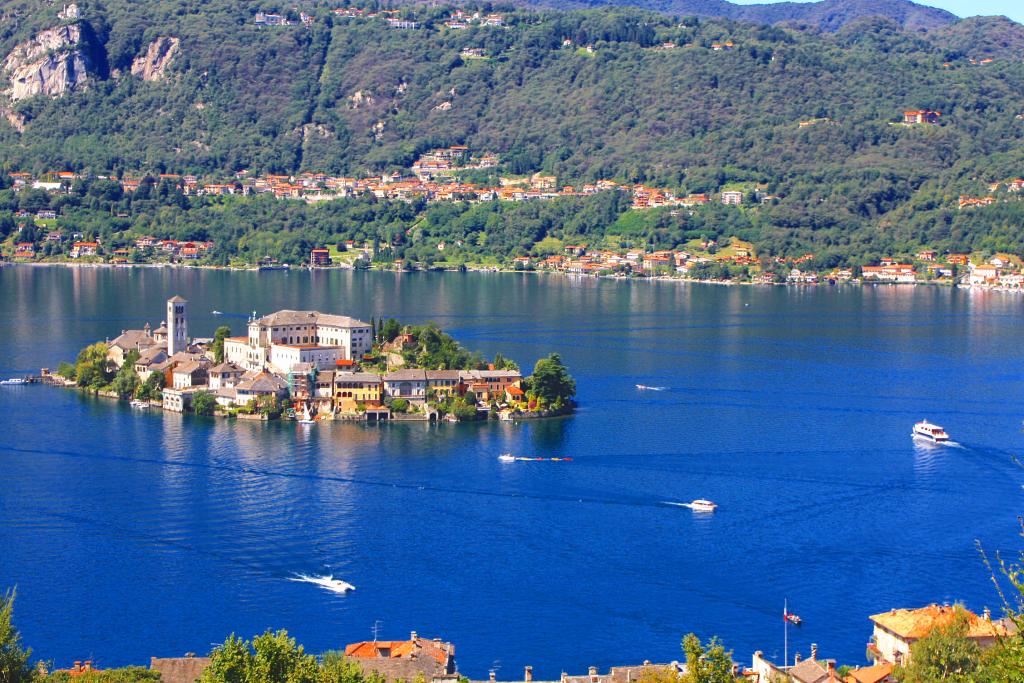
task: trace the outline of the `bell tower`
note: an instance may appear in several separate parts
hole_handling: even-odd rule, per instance
[[[175,296],[167,301],[167,353],[168,357],[187,350],[188,340],[187,317],[187,302],[182,296]]]

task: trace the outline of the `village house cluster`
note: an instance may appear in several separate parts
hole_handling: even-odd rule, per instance
[[[380,348],[389,371],[382,373],[364,371],[361,367],[375,349],[371,324],[346,316],[310,311],[284,310],[248,320],[247,335],[223,339],[223,362],[216,363],[211,340],[189,338],[187,301],[178,295],[167,301],[167,318],[154,330],[147,324],[141,329],[126,330],[107,343],[107,359],[120,369],[133,351],[138,354],[133,368],[143,383],[154,373],[163,374],[162,408],[178,413],[188,410],[198,392],[209,392],[223,409],[245,408],[262,399],[291,403],[297,412],[318,417],[352,416],[376,421],[393,417],[388,400],[402,399],[426,419],[439,419],[428,403],[430,399],[470,395],[484,413],[496,406],[506,416],[515,412],[525,399],[520,371],[503,369],[461,370],[434,370],[406,368],[401,353],[417,344],[410,334],[402,334]]]
[[[778,663],[766,657],[763,651],[754,652],[749,666],[733,663],[733,674],[751,683],[896,683],[895,667],[910,664],[914,644],[936,629],[948,626],[955,618],[966,618],[966,637],[985,650],[1016,631],[1010,619],[993,619],[987,610],[980,616],[962,607],[932,604],[918,609],[896,609],[870,616],[873,630],[867,648],[870,665],[841,668],[835,659],[820,656],[818,645],[812,643],[807,657],[795,652],[790,661]],[[440,638],[424,638],[414,631],[406,640],[374,640],[347,644],[344,649],[345,657],[359,666],[364,674],[378,674],[385,683],[419,680],[429,683],[455,683],[466,678],[457,669],[455,645]],[[524,666],[521,677],[499,679],[495,670],[490,670],[488,678],[470,683],[635,683],[652,674],[659,680],[681,679],[687,672],[686,664],[678,661],[659,663],[645,661],[639,664],[611,667],[604,674],[594,665],[581,675],[562,672],[558,678],[546,681],[535,680],[532,666]],[[191,653],[182,658],[151,658],[150,669],[160,672],[163,683],[194,683],[211,663],[209,657],[196,657]],[[91,661],[76,661],[68,672],[73,676],[97,670]]]
[[[456,145],[423,153],[411,166],[409,174],[395,172],[369,177],[330,176],[319,172],[305,172],[293,175],[254,175],[245,170],[237,172],[231,180],[208,181],[192,174],[127,174],[118,179],[96,176],[100,180],[117,180],[125,193],[135,193],[145,184],[154,185],[167,182],[187,196],[272,195],[277,198],[302,200],[310,203],[371,194],[378,198],[405,201],[421,199],[431,202],[462,201],[517,201],[550,199],[567,196],[587,196],[608,190],[620,190],[632,195],[632,208],[639,209],[673,206],[693,207],[709,203],[713,198],[707,194],[676,195],[672,190],[606,180],[574,186],[570,185],[559,186],[557,177],[538,172],[529,177],[500,177],[498,186],[483,186],[459,181],[458,173],[467,170],[496,168],[500,163],[499,157],[492,153],[471,154],[469,146]],[[37,177],[25,172],[10,172],[15,192],[28,188],[40,189],[55,194],[70,192],[74,182],[82,178],[77,172],[49,171]],[[717,196],[723,205],[742,204],[747,193],[739,190],[724,190]],[[758,200],[765,203],[779,198],[774,195],[758,194]],[[57,218],[54,212],[45,212],[49,218]]]
[[[707,263],[723,263],[742,266],[758,265],[759,261],[754,257],[752,249],[746,245],[732,245],[729,255],[707,256],[698,255],[685,250],[664,250],[648,251],[641,249],[624,250],[592,249],[582,243],[563,247],[563,253],[541,258],[520,256],[513,259],[513,264],[522,268],[532,267],[571,274],[599,275],[617,273],[626,274],[633,273],[649,275],[687,275],[694,266]],[[703,247],[713,246],[714,242],[706,242]]]

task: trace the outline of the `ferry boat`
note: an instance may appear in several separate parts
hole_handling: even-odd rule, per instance
[[[695,511],[704,512],[713,512],[718,508],[717,504],[709,500],[703,499],[696,499],[690,503],[690,508]]]
[[[925,439],[937,443],[941,443],[949,441],[949,437],[942,427],[931,423],[925,420],[914,424],[912,437]]]

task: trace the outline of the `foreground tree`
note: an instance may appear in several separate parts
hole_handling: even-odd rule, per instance
[[[1001,600],[1006,617],[1014,625],[1013,633],[997,640],[994,646],[987,649],[982,655],[976,679],[980,683],[1024,683],[1024,551],[1020,551],[1016,562],[1005,561],[998,553],[995,558],[998,568],[998,573],[986,555],[982,553],[994,584]],[[1024,520],[1021,520],[1022,530],[1020,535],[1024,538]]]
[[[981,657],[981,651],[977,642],[968,638],[970,616],[961,608],[957,606],[953,621],[946,625],[935,629],[912,645],[910,662],[906,667],[898,669],[896,673],[897,678],[904,683],[936,683],[940,682],[959,683],[970,683],[975,681]]]
[[[33,680],[34,672],[29,663],[31,649],[22,647],[20,634],[13,623],[13,606],[17,591],[11,590],[0,595],[0,683],[27,683]]]
[[[200,678],[200,683],[319,683],[320,671],[315,657],[305,653],[303,646],[299,645],[283,630],[272,632],[268,630],[261,635],[254,637],[251,642],[244,641],[233,634],[211,653],[211,663]]]
[[[735,683],[737,679],[733,673],[733,664],[730,651],[726,651],[723,644],[717,637],[712,637],[704,646],[695,634],[691,633],[683,637],[682,648],[686,657],[686,667],[687,673],[680,679],[682,683]]]

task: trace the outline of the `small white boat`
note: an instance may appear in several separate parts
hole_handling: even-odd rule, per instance
[[[149,404],[146,402],[141,400],[135,399],[130,402],[131,408],[144,409],[149,408]]]
[[[356,588],[353,585],[340,579],[335,579],[332,575],[316,576],[301,574],[298,574],[288,579],[292,581],[311,583],[333,592],[343,594]]]
[[[213,315],[222,315],[224,314],[220,311],[218,310],[212,310],[211,313]]]
[[[309,410],[308,405],[306,405],[303,410],[303,414],[302,418],[298,419],[298,424],[308,425],[312,425],[316,423],[311,414]]]
[[[709,500],[703,499],[696,499],[690,503],[690,508],[695,511],[702,512],[713,512],[718,508],[717,504]]]
[[[640,384],[635,384],[637,390],[645,391],[664,391],[667,387],[653,386],[646,385]]]
[[[924,420],[914,425],[912,435],[915,438],[921,438],[936,443],[942,443],[947,442],[951,439],[942,427]]]
[[[515,462],[515,457],[510,453],[506,453],[499,456],[498,460],[502,462]]]
[[[28,381],[22,378],[11,378],[0,381],[0,385],[10,386],[19,385],[23,385],[28,384]]]

